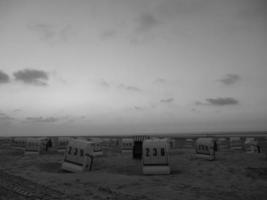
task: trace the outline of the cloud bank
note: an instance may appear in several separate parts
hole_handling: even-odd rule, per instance
[[[163,78],[158,78],[152,83],[159,84],[163,84],[167,82],[167,80]]]
[[[71,29],[71,26],[69,25],[65,25],[61,27],[59,26],[46,23],[38,23],[36,24],[32,24],[28,26],[29,30],[33,31],[35,33],[39,36],[40,40],[53,42],[60,41],[67,41],[69,37],[69,33]]]
[[[160,102],[163,103],[170,103],[174,101],[174,98],[168,98],[166,99],[161,99]]]
[[[9,75],[4,72],[0,70],[0,84],[7,83],[10,81]]]
[[[240,76],[236,74],[227,74],[225,77],[219,80],[221,82],[225,85],[232,85],[239,81],[240,80]]]
[[[0,120],[5,120],[3,121],[8,120],[13,120],[15,119],[11,117],[4,113],[0,113]]]
[[[206,105],[221,106],[234,105],[238,105],[239,103],[239,101],[231,97],[219,97],[217,98],[208,98],[207,97],[206,102],[201,102],[197,101],[196,104],[197,105]]]
[[[41,70],[29,69],[23,69],[25,70],[20,70],[16,72],[13,73],[15,80],[25,82],[23,83],[28,84],[40,86],[45,86],[47,85],[47,81],[49,77],[47,72]]]
[[[117,87],[120,89],[123,89],[129,91],[135,92],[139,92],[142,90],[139,88],[134,86],[121,84]]]
[[[107,81],[103,80],[101,80],[99,84],[103,87],[107,87],[106,88],[110,87],[110,85]]]
[[[144,108],[139,106],[134,106],[134,109],[139,111],[144,110]]]
[[[155,17],[155,16],[149,13],[144,13],[141,15],[140,16],[137,21],[138,22],[137,29],[136,27],[137,32],[145,32],[150,30],[157,26],[159,24],[160,24],[158,20]]]
[[[60,119],[53,117],[46,117],[48,118],[40,117],[27,117],[26,120],[28,121],[40,123],[53,123],[58,121]]]

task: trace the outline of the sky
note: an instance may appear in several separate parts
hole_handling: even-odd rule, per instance
[[[267,2],[263,0],[58,0],[0,0],[0,136],[47,135],[95,135],[128,134],[171,133],[228,131],[267,131],[267,98],[266,87],[267,81],[266,28]]]

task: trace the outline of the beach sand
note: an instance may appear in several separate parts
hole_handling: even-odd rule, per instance
[[[215,161],[210,161],[192,158],[193,149],[178,149],[170,151],[170,157],[171,175],[143,175],[141,161],[139,160],[133,160],[131,154],[109,153],[105,152],[103,157],[95,158],[92,171],[73,173],[66,172],[61,170],[61,165],[63,158],[63,153],[55,153],[39,155],[24,156],[23,150],[15,150],[6,146],[0,150],[0,168],[4,171],[17,177],[21,177],[31,181],[37,184],[43,185],[68,195],[71,199],[90,200],[118,199],[124,200],[143,199],[152,200],[172,199],[170,200],[181,199],[185,200],[202,199],[223,199],[227,200],[236,199],[255,199],[259,200],[267,199],[267,160],[265,154],[249,154],[241,151],[239,152],[230,151],[226,152],[217,152]],[[12,192],[4,189],[0,187],[0,199],[12,199]],[[23,199],[20,195],[13,199]]]

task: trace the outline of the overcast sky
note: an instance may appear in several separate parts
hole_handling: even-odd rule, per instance
[[[267,82],[266,27],[266,0],[260,0],[94,0],[0,0],[0,136],[13,135],[69,135],[158,133],[216,131],[261,131],[267,129],[267,97],[266,86]]]

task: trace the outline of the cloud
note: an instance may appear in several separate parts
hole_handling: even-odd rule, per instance
[[[44,23],[36,23],[38,24],[33,24],[28,26],[28,28],[39,36],[40,40],[53,42],[60,41],[67,41],[69,37],[70,29],[71,31],[71,26],[69,25],[65,25],[62,27],[57,26],[55,25]]]
[[[117,34],[118,33],[114,30],[106,30],[102,32],[100,36],[102,39],[109,39],[114,38]]]
[[[139,106],[134,106],[134,109],[139,111],[144,110],[144,108]]]
[[[160,102],[163,103],[170,103],[174,101],[174,98],[168,98],[166,99],[161,99]]]
[[[153,82],[157,84],[162,84],[166,83],[166,80],[162,78],[158,78]]]
[[[225,97],[227,98],[209,98],[205,100],[210,103],[212,105],[224,106],[225,105],[235,105],[239,103],[238,100],[235,99],[230,97]]]
[[[48,118],[40,117],[27,117],[26,120],[28,121],[40,123],[53,123],[58,121],[60,119],[53,117],[46,117]]]
[[[13,120],[15,119],[9,116],[4,113],[0,113],[0,120],[4,120],[4,121],[9,120]]]
[[[47,85],[46,81],[48,80],[48,76],[47,72],[41,70],[29,69],[23,69],[25,70],[20,70],[16,72],[13,73],[14,77],[15,75],[15,80],[25,82],[23,83],[29,84],[41,86],[45,86]]]
[[[65,26],[61,28],[58,32],[58,37],[64,41],[65,41],[65,42],[69,40],[70,35],[71,31],[71,26],[69,25],[65,25]]]
[[[15,109],[11,112],[16,112],[14,113],[20,112],[23,110],[21,109]]]
[[[138,92],[142,91],[142,90],[134,86],[129,86],[122,84],[121,84],[117,87],[120,89],[128,90],[129,91]]]
[[[0,70],[0,84],[7,83],[10,81],[9,75]]]
[[[163,2],[158,5],[157,9],[160,13],[170,17],[180,15],[178,16],[189,15],[187,16],[194,14],[192,13],[204,12],[212,2],[213,1],[204,1],[186,0],[164,0]]]
[[[110,87],[110,84],[104,80],[101,80],[99,84],[103,87],[107,87],[106,88]]]
[[[124,89],[131,91],[135,91],[138,92],[142,90],[138,88],[133,86],[128,86]]]
[[[197,105],[208,105],[219,106],[234,105],[238,105],[239,103],[239,101],[231,97],[219,97],[217,98],[208,98],[207,97],[206,102],[201,102],[197,101],[196,104]]]
[[[198,105],[208,105],[208,103],[204,103],[200,101],[196,101],[195,104]]]
[[[265,21],[266,19],[266,0],[256,0],[252,1],[246,1],[243,8],[238,10],[237,16],[241,19],[244,20],[250,20],[250,21],[254,19],[261,20],[261,19]]]
[[[195,108],[192,108],[191,111],[195,113],[200,113],[200,111]]]
[[[99,80],[97,84],[102,87],[105,88],[116,88],[120,90],[123,90],[131,92],[139,92],[143,91],[139,88],[131,85],[127,85],[122,83],[115,83],[109,82],[103,79],[101,80]]]
[[[155,18],[155,16],[149,13],[143,13],[142,16],[141,14],[137,20],[138,24],[136,30],[138,32],[144,32],[148,31],[152,29],[161,23]]]
[[[223,78],[219,80],[219,81],[226,85],[232,85],[236,83],[236,82],[240,80],[240,76],[236,74],[228,74]]]
[[[55,37],[56,33],[56,32],[53,27],[52,25],[41,23],[37,24],[31,25],[30,24],[29,29],[37,33],[38,35],[39,33],[40,39],[45,40],[51,39],[51,38]]]

